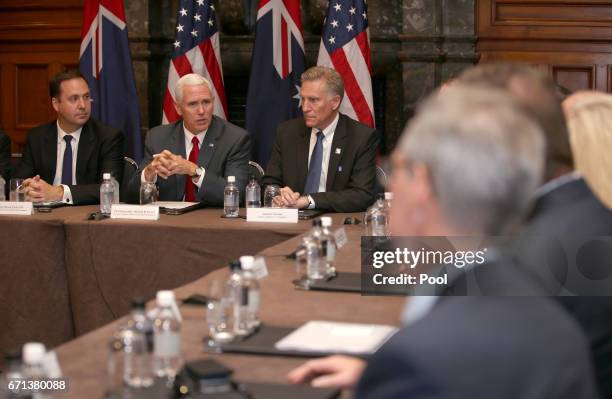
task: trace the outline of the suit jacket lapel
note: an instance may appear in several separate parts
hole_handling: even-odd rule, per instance
[[[52,184],[55,177],[57,162],[57,140],[58,134],[57,127],[57,123],[53,121],[49,126],[47,133],[45,134],[42,152],[42,163],[41,178],[50,184]]]
[[[189,157],[186,153],[185,142],[185,138],[184,129],[182,121],[173,125],[172,131],[170,137],[170,142],[168,146],[169,150],[174,154],[181,155],[185,158]],[[185,185],[185,175],[174,175],[175,181],[175,200],[180,201],[184,198]]]
[[[295,144],[295,148],[296,170],[298,174],[298,182],[297,187],[292,187],[296,191],[301,192],[304,190],[308,172],[308,160],[310,149],[310,143],[311,129],[304,125],[303,129],[297,134],[297,141]]]
[[[208,168],[211,161],[215,152],[217,145],[216,141],[221,137],[222,133],[222,127],[221,123],[217,119],[217,117],[213,117],[204,138],[204,140],[200,148],[198,159],[198,165],[202,166],[206,169]]]
[[[348,134],[345,117],[340,114],[338,123],[335,130],[332,145],[330,149],[330,155],[327,174],[326,187],[326,191],[333,191],[333,186],[340,162],[342,158],[348,137]]]
[[[95,147],[96,138],[93,131],[92,122],[88,121],[83,127],[79,140],[77,152],[76,177],[76,184],[82,184],[86,181],[87,167],[92,152]],[[101,171],[102,173],[111,171]]]

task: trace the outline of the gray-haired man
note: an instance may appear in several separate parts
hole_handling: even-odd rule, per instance
[[[165,201],[179,201],[200,202],[208,206],[223,206],[223,193],[227,176],[235,176],[238,187],[243,191],[248,177],[248,165],[250,154],[250,138],[245,130],[213,115],[214,99],[210,81],[196,74],[189,74],[180,78],[175,87],[175,107],[182,119],[172,124],[155,127],[148,133],[145,143],[145,159],[138,173],[130,183],[130,202],[138,202],[138,195],[140,184],[145,181],[157,181],[159,188],[159,199]]]
[[[344,93],[344,86],[340,75],[332,69],[316,65],[302,74],[301,96],[303,117],[279,124],[271,156],[263,180],[263,184],[273,184],[281,186],[281,195],[275,199],[276,205],[303,208],[313,208],[337,212],[351,212],[364,211],[373,201],[375,178],[375,155],[378,142],[376,131],[338,112]]]
[[[505,399],[597,397],[585,338],[575,323],[549,298],[534,297],[530,298],[508,297],[518,292],[538,294],[538,288],[509,261],[500,257],[472,270],[482,288],[486,286],[491,296],[455,297],[451,294],[466,285],[465,274],[450,282],[442,297],[430,297],[420,315],[383,345],[367,362],[345,356],[313,360],[292,372],[289,377],[294,383],[312,380],[313,385],[357,387],[355,398],[399,399],[404,398],[489,398]],[[394,198],[391,217],[393,234],[400,236],[478,236],[503,234],[522,217],[539,182],[544,166],[545,145],[541,129],[502,92],[457,86],[429,101],[409,125],[393,155],[392,187]]]

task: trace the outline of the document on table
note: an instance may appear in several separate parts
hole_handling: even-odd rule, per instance
[[[172,201],[171,201],[158,201],[153,205],[157,205],[161,208],[179,210],[199,205],[199,203],[195,202]]]
[[[397,328],[393,326],[370,324],[364,324],[337,322],[319,321],[314,320],[306,323],[276,343],[275,348],[279,350],[288,350],[304,352],[325,352],[342,353],[354,355],[368,355],[373,353],[393,335],[397,332]]]

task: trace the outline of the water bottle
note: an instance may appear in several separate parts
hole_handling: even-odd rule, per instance
[[[258,318],[258,314],[260,306],[260,286],[257,279],[254,274],[254,266],[255,258],[252,256],[240,256],[240,262],[244,280],[244,283],[248,290],[248,303],[247,322],[250,332],[255,331],[260,326],[260,322]]]
[[[232,261],[230,264],[230,273],[226,285],[226,293],[228,296],[228,302],[232,303],[234,324],[234,332],[235,336],[242,337],[247,336],[250,332],[248,321],[248,289],[244,282],[241,266],[239,261]]]
[[[334,234],[331,230],[332,222],[332,218],[328,216],[324,216],[320,218],[322,226],[321,243],[322,251],[322,255],[325,261],[326,273],[328,275],[335,275],[335,259],[336,255],[337,245]]]
[[[322,259],[322,251],[319,240],[312,236],[302,237],[302,245],[301,247],[304,252],[304,256],[306,260],[306,274],[309,281],[320,280],[325,279],[327,276],[325,268],[325,264]]]
[[[103,173],[103,182],[100,187],[100,209],[101,213],[106,215],[110,215],[111,211],[111,206],[113,202],[114,198],[114,191],[115,187],[111,181],[111,177],[110,173]]]
[[[6,193],[5,189],[6,185],[6,182],[2,176],[0,174],[0,201],[5,201],[6,199],[5,193]]]
[[[111,183],[112,181],[114,187],[114,191],[113,204],[119,204],[120,200],[120,185],[113,175],[111,175]]]
[[[22,368],[22,358],[20,350],[6,352],[5,356],[4,373],[0,379],[0,397],[11,399],[25,399],[30,397],[30,396],[17,387],[10,387],[9,382],[13,381],[25,379]]]
[[[44,360],[46,353],[46,348],[42,343],[34,342],[24,344],[23,349],[23,373],[25,378],[31,380],[41,380],[47,378],[47,374],[44,365]],[[50,395],[36,393],[31,396],[32,399],[43,399],[50,398]]]
[[[228,182],[224,190],[224,213],[225,217],[230,218],[235,218],[239,217],[239,190],[235,182],[235,176],[228,176],[227,181]]]
[[[153,325],[151,321],[147,316],[145,310],[145,301],[141,297],[132,301],[132,314],[125,324],[119,328],[124,332],[123,339],[124,363],[123,376],[124,382],[131,387],[147,387],[153,385],[152,363],[153,341]]]
[[[366,235],[373,236],[383,237],[387,235],[388,227],[388,215],[385,206],[384,194],[379,194],[377,201],[370,207],[367,210],[364,218],[366,230]]]
[[[170,381],[174,380],[180,366],[181,360],[181,320],[178,314],[174,294],[172,291],[159,291],[156,296],[157,306],[153,313],[155,317],[153,321],[154,349],[153,364],[153,368],[155,375],[162,378],[166,378]]]
[[[249,183],[246,187],[246,208],[261,208],[261,190],[260,186],[255,178],[252,175]]]

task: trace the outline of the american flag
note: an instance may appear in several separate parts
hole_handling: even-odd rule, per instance
[[[340,108],[341,112],[369,126],[374,128],[374,114],[371,77],[371,60],[366,0],[331,0],[328,6],[318,58],[317,64],[333,68],[342,76],[345,87],[345,96]]]
[[[212,0],[181,0],[177,16],[175,39],[173,43],[174,50],[168,71],[168,83],[165,95],[163,111],[163,124],[172,123],[180,118],[174,107],[174,88],[176,83],[181,76],[191,73],[196,73],[202,75],[210,81],[213,87],[214,103],[214,114],[225,119],[228,115],[226,97],[224,89],[220,50],[218,26],[215,9]]]

